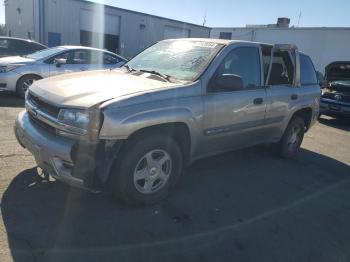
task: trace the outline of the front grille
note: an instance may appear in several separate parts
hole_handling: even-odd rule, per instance
[[[36,118],[32,115],[30,114],[32,113],[28,112],[30,121],[36,126],[42,128],[51,133],[56,135],[56,129],[53,127],[47,124]]]
[[[60,110],[59,108],[46,102],[30,93],[28,93],[28,98],[27,96],[28,101],[37,107],[42,111],[47,114],[53,117],[57,118]]]

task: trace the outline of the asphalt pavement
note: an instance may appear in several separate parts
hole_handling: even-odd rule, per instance
[[[56,181],[45,182],[38,174],[33,157],[16,142],[13,132],[14,118],[23,108],[23,101],[12,95],[0,93],[0,197],[1,201],[0,232],[0,261],[153,261],[207,262],[218,261],[262,262],[283,261],[345,262],[350,260],[350,122],[324,117],[306,134],[300,154],[294,160],[285,160],[275,156],[269,147],[261,146],[238,151],[199,161],[185,171],[176,189],[167,200],[155,206],[139,207],[128,207],[117,202],[107,193],[93,194],[66,186]]]

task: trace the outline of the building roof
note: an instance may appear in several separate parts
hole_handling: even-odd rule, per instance
[[[350,27],[295,27],[291,26],[293,27],[213,27],[212,29],[232,30],[237,29],[253,30],[257,29],[262,30],[350,30]]]
[[[168,18],[154,15],[140,12],[127,9],[125,9],[109,5],[98,3],[92,2],[88,0],[74,0],[90,4],[92,5],[103,6],[116,10],[118,10],[132,13],[136,14],[145,15],[145,16],[157,18],[170,21],[176,22],[188,25],[204,28],[208,29],[212,29],[209,27],[208,27],[201,25],[190,23],[178,20]]]

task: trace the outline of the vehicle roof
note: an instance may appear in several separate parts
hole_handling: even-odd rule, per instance
[[[339,65],[350,65],[350,61],[334,61],[329,64],[326,66]]]
[[[204,42],[220,44],[225,45],[237,44],[242,43],[248,43],[262,45],[266,45],[273,46],[273,44],[266,43],[260,42],[249,41],[239,40],[229,40],[223,39],[205,38],[180,38],[176,39],[167,39],[162,41],[175,40],[179,40],[196,41],[200,41]]]
[[[97,51],[101,51],[117,56],[126,60],[127,60],[127,59],[117,54],[104,49],[95,48],[91,47],[82,46],[74,45],[63,45],[61,46],[55,46],[58,48],[63,48],[69,50],[80,49],[93,50]]]
[[[44,47],[46,48],[48,47],[38,42],[34,41],[30,39],[25,39],[13,37],[1,36],[0,35],[0,39],[3,39],[16,40],[27,42],[34,43]]]

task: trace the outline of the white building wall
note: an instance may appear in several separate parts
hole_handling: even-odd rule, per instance
[[[120,39],[120,54],[126,57],[132,57],[147,47],[156,42],[165,38],[165,27],[172,27],[182,29],[188,33],[190,37],[209,37],[210,29],[205,27],[193,25],[164,18],[161,18],[149,15],[116,8],[109,7],[79,0],[59,0],[51,1],[45,1],[46,5],[45,28],[46,36],[45,43],[47,43],[47,32],[61,33],[61,44],[80,45],[80,30],[83,28],[81,24],[81,12],[92,12],[94,21],[92,23],[94,30],[100,29],[101,32],[107,32],[111,34],[119,35]],[[117,18],[119,26],[112,27],[111,23],[105,24],[104,22],[107,16]],[[144,29],[140,29],[140,25],[145,25]]]
[[[19,0],[11,1],[13,0],[5,2],[5,23],[7,34],[13,37],[25,38],[26,40],[30,34],[31,40],[38,40],[38,27],[36,26],[38,21],[38,0]]]
[[[210,28],[195,25],[173,20],[116,8],[109,7],[81,0],[11,0],[6,8],[6,24],[14,37],[27,38],[28,32],[33,32],[36,40],[48,45],[48,32],[60,34],[61,40],[61,45],[80,45],[80,30],[84,28],[81,18],[81,12],[92,12],[92,23],[93,31],[97,30],[111,34],[119,35],[119,49],[121,54],[126,57],[132,57],[147,47],[154,43],[167,37],[166,28],[172,28],[177,31],[181,35],[192,37],[209,37],[210,32]],[[44,23],[40,25],[39,18],[39,2],[44,3]],[[16,16],[16,10],[19,6],[22,11],[22,17]],[[107,16],[110,21],[116,20],[119,22],[103,22]],[[42,39],[39,39],[39,31],[43,31]]]
[[[350,49],[349,45],[350,41],[350,28],[289,28],[285,29],[271,28],[213,28],[211,31],[211,38],[219,38],[221,32],[228,32],[232,33],[232,39],[252,41],[271,43],[287,43],[296,44],[301,51],[311,56],[317,70],[323,73],[325,66],[334,61],[343,61],[345,60],[350,61]]]

